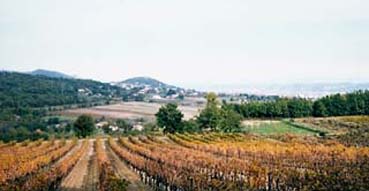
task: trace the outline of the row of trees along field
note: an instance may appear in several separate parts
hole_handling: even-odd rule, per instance
[[[231,108],[245,118],[285,118],[308,117],[312,116],[317,117],[337,116],[354,115],[369,115],[369,90],[364,91],[358,91],[346,94],[338,94],[326,96],[313,101],[308,99],[298,98],[282,98],[269,102],[251,102],[239,104],[226,104]]]
[[[217,131],[228,132],[236,132],[240,131],[241,127],[241,121],[242,117],[229,106],[231,105],[224,104],[220,106],[220,103],[218,102],[216,94],[210,93],[206,95],[207,102],[206,106],[195,119],[191,119],[186,121],[183,120],[183,115],[178,108],[176,104],[170,103],[160,108],[156,115],[158,127],[162,127],[165,133],[184,132],[197,132],[205,130]]]
[[[216,94],[210,93],[206,95],[207,102],[206,106],[195,119],[184,121],[183,116],[175,104],[168,104],[160,108],[156,116],[158,126],[163,128],[165,132],[171,133],[178,132],[193,132],[207,130],[227,132],[236,132],[240,130],[242,118],[287,118],[308,117],[312,116],[317,117],[354,115],[369,115],[369,91],[358,91],[353,93],[343,94],[337,94],[324,97],[313,101],[308,99],[296,98],[281,98],[274,101],[264,102],[251,102],[239,104],[219,103]]]

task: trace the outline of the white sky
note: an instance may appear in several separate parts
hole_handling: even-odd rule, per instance
[[[39,68],[55,70],[83,78],[90,78],[105,81],[118,81],[135,76],[150,76],[171,84],[188,86],[203,84],[227,84],[316,81],[369,81],[369,0],[207,0],[51,0],[0,0],[0,69],[23,71],[28,71]]]

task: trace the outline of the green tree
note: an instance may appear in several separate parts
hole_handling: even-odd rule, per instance
[[[309,99],[297,98],[280,98],[273,101],[257,101],[245,102],[241,104],[232,104],[232,109],[243,117],[246,118],[272,118],[276,117],[281,118],[292,118],[312,116],[320,117],[329,116],[358,115],[369,114],[369,91],[358,91],[346,94],[337,94],[323,97],[314,101]],[[215,96],[211,96],[213,102]],[[207,107],[210,105],[215,105],[213,104],[208,104]]]
[[[161,107],[157,113],[155,114],[158,126],[164,129],[164,133],[169,133],[182,132],[182,121],[183,115],[180,110],[178,110],[177,105],[173,103],[169,103]]]
[[[347,105],[346,98],[340,94],[336,94],[334,95],[328,96],[323,99],[327,108],[328,114],[330,116],[337,116],[346,115],[347,113]]]
[[[319,101],[315,101],[313,105],[313,116],[316,117],[326,117],[328,115],[326,107],[322,101],[318,100]]]
[[[17,135],[16,140],[21,141],[25,140],[31,136],[31,132],[25,127],[20,127],[18,128],[17,129]]]
[[[94,119],[91,116],[87,115],[82,115],[78,117],[74,124],[74,131],[75,131],[77,136],[80,137],[86,137],[92,134],[93,134],[95,127]]]
[[[47,122],[48,126],[49,125],[59,124],[60,123],[60,119],[57,117],[51,117],[53,118],[49,118]]]
[[[220,116],[219,109],[217,108],[209,108],[207,107],[201,111],[199,115],[196,119],[196,120],[199,125],[201,129],[206,129],[217,130],[217,127],[219,123]]]
[[[200,130],[199,126],[196,121],[196,120],[193,119],[189,119],[191,120],[183,121],[183,131],[186,132],[192,132],[190,133],[196,132],[200,132]]]
[[[312,112],[312,105],[311,101],[305,99],[301,99],[295,98],[294,99],[290,99],[288,102],[289,115],[294,118],[311,116]]]
[[[116,122],[116,126],[117,125],[119,129],[121,129],[125,132],[127,132],[132,129],[132,127],[126,120],[122,119],[118,119]]]
[[[217,99],[217,95],[214,93],[210,93],[206,95],[207,102],[206,106],[200,113],[196,120],[199,125],[200,128],[203,129],[210,129],[216,131],[218,130],[218,128],[220,117],[220,109],[218,105],[219,103]]]
[[[220,114],[219,129],[224,132],[239,132],[241,129],[241,121],[242,117],[237,113],[230,108],[225,107],[221,109]]]
[[[17,139],[17,134],[18,134],[17,130],[13,127],[8,128],[10,129],[6,129],[9,131],[5,134],[1,134],[3,135],[1,136],[6,135],[8,136],[4,136],[3,139],[4,140],[6,141],[15,140]]]

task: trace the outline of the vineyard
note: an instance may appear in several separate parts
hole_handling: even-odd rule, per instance
[[[165,136],[146,136],[111,138],[101,138],[85,140],[64,140],[42,141],[4,144],[0,145],[0,191],[19,190],[25,191],[40,190],[164,190],[176,191],[199,190],[343,190],[369,190],[369,148],[348,146],[332,140],[319,140],[307,138],[289,137],[282,139],[275,139],[244,134],[203,133],[205,134],[173,134]]]

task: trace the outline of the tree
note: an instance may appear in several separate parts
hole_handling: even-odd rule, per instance
[[[224,132],[239,132],[241,129],[241,121],[242,117],[237,113],[230,108],[224,107],[221,110],[220,114],[219,129]]]
[[[309,100],[303,99],[293,98],[295,99],[290,99],[288,102],[289,115],[294,118],[311,116],[312,110],[311,102]]]
[[[124,130],[122,131],[126,132],[132,129],[132,127],[127,121],[122,119],[118,119],[116,122],[116,126],[117,125],[119,129]]]
[[[322,101],[318,100],[319,101],[315,101],[313,105],[313,116],[316,117],[326,117],[328,115],[327,110],[325,106]]]
[[[182,121],[183,115],[180,110],[178,110],[177,105],[173,103],[169,103],[169,104],[162,106],[156,114],[155,114],[158,126],[164,129],[164,133],[170,133],[181,132],[182,130]]]
[[[31,133],[27,128],[22,126],[22,127],[17,128],[17,135],[15,139],[18,141],[21,141],[25,140],[31,136],[29,135],[33,135]]]
[[[331,112],[333,116],[337,116],[346,115],[347,111],[347,106],[345,97],[340,94],[336,94],[332,96],[331,95],[330,101],[331,99]]]
[[[198,122],[200,128],[203,129],[219,130],[218,129],[218,128],[220,117],[220,109],[218,106],[219,102],[218,104],[217,95],[214,93],[208,93],[206,96],[207,102],[206,107],[202,110],[197,118],[197,124]]]
[[[49,125],[59,124],[60,123],[60,119],[57,117],[51,117],[53,118],[49,118],[47,122],[48,126]]]
[[[82,115],[78,117],[74,124],[74,131],[75,131],[77,136],[80,137],[86,137],[90,135],[94,132],[95,126],[94,120],[91,116],[87,115]]]
[[[206,108],[202,110],[196,120],[199,125],[201,129],[207,129],[216,130],[218,125],[220,116],[219,109],[217,108],[212,108],[206,107]]]
[[[313,101],[309,99],[297,98],[277,98],[271,101],[258,101],[244,102],[240,104],[226,104],[228,105],[232,105],[232,109],[243,117],[246,118],[292,118],[313,116],[317,117],[351,115],[358,115],[369,114],[369,90],[364,91],[358,91],[351,93],[340,95],[342,94],[337,94],[323,97]],[[208,101],[207,108],[210,108],[216,104],[216,94],[209,94],[207,97]],[[209,115],[209,110],[203,113]],[[204,119],[210,118],[208,117]]]
[[[196,132],[200,132],[199,126],[196,121],[197,120],[191,119],[190,120],[184,121],[183,122],[183,131],[186,132],[192,132],[190,133]]]

